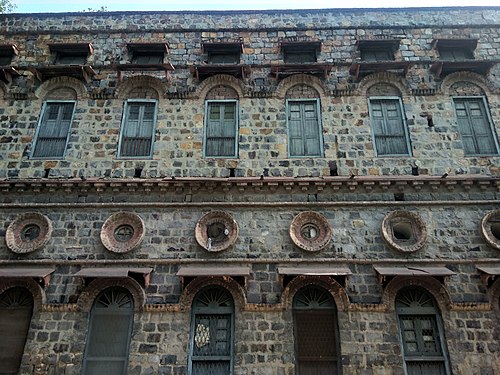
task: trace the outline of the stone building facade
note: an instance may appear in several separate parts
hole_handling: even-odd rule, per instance
[[[500,210],[499,206],[500,56],[499,7],[210,12],[128,12],[1,15],[0,29],[0,217],[0,303],[0,374],[178,374],[290,375],[294,374],[393,375],[411,374],[499,375],[500,371]]]

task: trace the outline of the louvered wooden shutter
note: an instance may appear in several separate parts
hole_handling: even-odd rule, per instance
[[[64,156],[67,141],[73,115],[74,103],[46,103],[39,128],[32,157],[52,157],[59,158]]]
[[[317,102],[313,101],[305,101],[301,102],[297,101],[288,101],[288,120],[289,142],[289,148],[290,156],[321,156],[321,147],[319,121],[317,110]]]
[[[458,126],[462,139],[465,154],[473,155],[474,154],[493,154],[497,153],[497,149],[493,134],[482,98],[464,98],[464,99],[454,99]]]
[[[153,140],[154,123],[155,119],[156,103],[150,102],[144,103],[133,102],[127,103],[126,110],[126,115],[123,126],[122,133],[122,137],[120,147],[120,157],[147,157],[151,156]]]
[[[208,104],[205,137],[205,156],[220,157],[236,157],[237,120],[236,103],[234,102],[209,102]]]
[[[405,125],[402,115],[399,99],[372,99],[370,102],[371,117],[376,150],[378,155],[409,155]]]

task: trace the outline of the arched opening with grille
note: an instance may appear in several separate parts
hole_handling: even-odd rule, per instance
[[[113,375],[127,374],[128,357],[133,320],[134,308],[132,295],[125,288],[117,287],[112,287],[106,289],[98,295],[91,310],[90,323],[84,359],[83,375],[98,375],[102,374]]]
[[[32,316],[34,303],[32,294],[27,289],[20,287],[14,287],[7,290],[0,295],[0,331],[1,335],[0,344],[0,374],[17,374],[20,367]]]
[[[443,328],[440,314],[434,297],[424,289],[419,287],[408,287],[401,290],[396,297],[396,309],[398,317],[404,362],[405,373],[408,375],[418,375],[422,374],[435,375],[449,375],[450,371],[447,354]]]
[[[303,288],[297,292],[294,298],[293,303],[294,337],[295,339],[296,375],[337,375],[341,374],[340,352],[340,345],[338,331],[337,309],[333,298],[331,294],[323,288],[312,285]]]
[[[234,302],[232,296],[226,289],[216,286],[211,286],[201,290],[196,296],[193,302],[192,310],[190,344],[189,367],[188,373],[192,375],[233,375],[234,341]]]

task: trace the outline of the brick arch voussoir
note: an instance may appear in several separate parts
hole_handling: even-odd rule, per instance
[[[218,286],[224,288],[232,295],[236,308],[244,309],[246,302],[246,298],[245,293],[241,285],[236,282],[233,278],[229,277],[209,276],[210,277],[198,277],[189,283],[183,291],[180,297],[179,304],[181,311],[190,311],[195,297],[199,291],[208,286]]]
[[[318,93],[321,99],[325,98],[326,91],[322,82],[320,79],[314,76],[305,74],[297,74],[288,77],[279,82],[276,92],[277,97],[281,99],[285,99],[288,90],[297,85],[303,84],[311,87],[315,89]]]
[[[379,72],[377,73],[369,74],[361,80],[356,91],[357,91],[358,95],[366,96],[368,91],[370,87],[376,84],[386,84],[391,85],[397,88],[400,92],[402,96],[411,95],[410,89],[405,82],[402,77],[393,73],[387,72]]]
[[[146,299],[145,291],[138,282],[131,278],[127,277],[123,278],[98,278],[92,281],[85,289],[78,298],[77,305],[79,311],[90,312],[95,300],[100,293],[106,289],[112,287],[121,287],[127,289],[130,293],[134,302],[134,311],[139,312],[143,310]]]
[[[46,303],[46,296],[44,291],[40,285],[30,278],[8,278],[0,281],[0,295],[9,289],[16,287],[21,287],[27,289],[31,293],[33,297],[34,304],[33,311],[41,311],[42,305]]]
[[[500,316],[500,278],[494,282],[490,288],[490,300],[492,307],[493,305],[493,310],[497,311],[498,313],[499,318]]]
[[[400,276],[395,276],[387,285],[382,296],[382,302],[388,307],[388,311],[395,311],[395,300],[398,293],[403,288],[411,286],[418,286],[423,288],[430,293],[435,298],[442,315],[449,311],[452,304],[451,299],[447,290],[443,284],[442,284],[436,279],[432,277],[422,277]]]
[[[446,76],[441,83],[439,89],[441,93],[447,96],[451,96],[450,90],[453,85],[459,82],[466,82],[471,83],[481,88],[485,94],[492,93],[499,93],[500,90],[494,88],[490,81],[481,75],[473,72],[463,71],[452,73]]]
[[[209,77],[203,81],[197,88],[195,92],[195,96],[200,99],[204,100],[210,90],[217,86],[221,85],[228,86],[235,90],[240,98],[244,97],[245,93],[243,82],[239,79],[235,77],[228,75],[224,74],[220,74]]]
[[[79,80],[75,78],[66,76],[60,76],[48,80],[42,83],[35,92],[36,98],[42,99],[46,97],[50,92],[58,88],[70,88],[74,90],[76,94],[78,100],[88,97],[88,92],[84,84]]]
[[[165,98],[167,90],[166,84],[161,80],[155,77],[147,75],[141,75],[137,76],[133,76],[123,80],[116,89],[115,93],[115,97],[121,99],[129,99],[129,93],[136,88],[144,86],[149,87],[156,91],[158,95],[158,98]]]
[[[296,293],[303,288],[312,285],[321,287],[329,292],[334,299],[338,311],[348,311],[349,300],[345,289],[334,279],[328,276],[308,276],[302,275],[294,278],[284,289],[282,295],[282,304],[286,310],[290,310],[293,305],[293,300]]]

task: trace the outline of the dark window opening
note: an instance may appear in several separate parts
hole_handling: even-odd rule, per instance
[[[467,48],[463,47],[459,47],[455,48],[439,48],[439,55],[441,60],[460,61],[468,60],[470,59],[474,59],[474,56],[473,51]]]
[[[390,61],[394,60],[394,54],[392,50],[388,49],[371,48],[369,49],[365,49],[361,50],[361,59],[364,61]]]
[[[134,51],[132,57],[132,64],[146,65],[151,64],[163,64],[164,60],[164,53],[162,52],[148,51]]]
[[[393,233],[395,239],[398,240],[408,241],[413,239],[414,238],[413,227],[411,223],[409,222],[402,222],[398,223],[395,223],[392,225]]]

